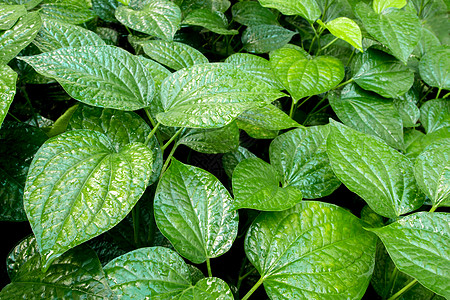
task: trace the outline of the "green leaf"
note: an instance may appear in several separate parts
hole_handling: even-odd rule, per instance
[[[325,26],[330,32],[334,36],[343,40],[347,42],[354,47],[362,52],[363,52],[362,43],[362,36],[361,31],[357,23],[349,18],[344,17],[340,17],[330,21],[325,24]]]
[[[94,46],[101,46],[106,44],[98,35],[91,31],[78,26],[43,17],[42,20],[42,26],[33,42],[42,52],[48,52],[62,48],[67,47]]]
[[[395,8],[391,8],[387,9],[380,14],[375,13],[367,4],[361,2],[356,5],[357,13],[368,33],[381,43],[388,47],[396,58],[406,64],[407,60],[419,41],[422,27],[419,19],[416,14],[408,10],[402,10]]]
[[[245,250],[248,258],[260,273],[262,282],[269,297],[273,299],[361,299],[368,285],[374,265],[376,239],[362,228],[363,222],[347,211],[335,205],[320,202],[304,201],[287,211],[261,213],[250,227],[245,240]]]
[[[234,170],[237,165],[242,161],[248,158],[256,158],[256,156],[248,150],[246,148],[239,146],[237,150],[235,151],[224,154],[222,158],[222,163],[225,171],[227,175],[231,178]]]
[[[226,17],[222,12],[216,11],[212,11],[208,9],[198,9],[190,12],[183,20],[183,24],[191,25],[203,27],[215,33],[223,35],[234,35],[240,33],[236,30],[228,29],[228,21]]]
[[[51,126],[49,130],[46,133],[48,137],[53,137],[62,133],[66,131],[69,122],[73,114],[77,109],[79,105],[80,104],[75,104],[67,109]]]
[[[176,32],[180,28],[181,18],[181,11],[179,7],[171,1],[165,0],[153,0],[144,6],[142,10],[134,10],[126,6],[121,6],[116,9],[115,15],[118,21],[130,28],[171,42]]]
[[[341,82],[344,77],[344,67],[341,61],[337,58],[326,56],[320,56],[310,59],[306,57],[302,58],[303,55],[299,52],[296,56],[291,56],[295,50],[291,49],[287,50],[282,49],[271,52],[270,59],[271,65],[276,75],[293,98],[295,102],[302,98],[323,93],[331,89]]]
[[[397,98],[393,100],[393,103],[397,109],[399,113],[403,123],[403,127],[415,127],[418,120],[420,116],[420,111],[416,104],[419,102],[419,95],[416,89],[413,86],[408,92]]]
[[[334,111],[342,122],[348,126],[360,131],[380,138],[385,141],[388,145],[397,149],[404,149],[403,132],[403,123],[398,111],[394,105],[392,100],[383,98],[375,94],[363,90],[354,84],[351,84],[344,87],[339,96],[337,93],[331,93],[329,97],[329,101]]]
[[[421,189],[432,202],[434,207],[445,206],[450,206],[450,137],[436,142],[427,147],[417,158],[415,162],[415,176],[418,184]]]
[[[269,151],[270,161],[281,178],[282,185],[295,187],[302,192],[303,198],[312,199],[324,197],[329,195],[340,186],[340,182],[334,174],[328,159],[326,151],[326,143],[327,137],[331,128],[327,125],[325,126],[315,126],[295,129],[281,135],[274,139],[270,145]]]
[[[13,5],[24,5],[27,10],[30,10],[37,6],[38,4],[42,2],[42,0],[0,0],[0,3],[3,3]]]
[[[0,132],[0,221],[26,221],[26,215],[23,206],[23,191],[29,166],[35,153],[48,137],[38,128],[23,123],[9,122],[5,122]]]
[[[234,4],[231,11],[232,11],[233,20],[241,24],[246,26],[263,25],[278,25],[277,18],[273,12],[268,9],[261,6],[258,2],[248,1],[238,2]]]
[[[249,52],[258,53],[266,53],[277,49],[282,47],[288,43],[296,33],[277,25],[255,25],[249,27],[242,33],[241,40],[244,46],[244,49]]]
[[[79,101],[95,106],[125,110],[136,110],[149,106],[154,94],[154,84],[150,73],[144,66],[137,57],[119,48],[111,46],[88,46],[75,48],[63,48],[55,51],[33,56],[28,56],[19,58],[29,64],[40,74],[57,80],[69,95]]]
[[[270,104],[269,105],[262,107],[246,111],[238,116],[238,121],[247,123],[264,129],[273,130],[279,130],[286,129],[294,127],[303,127],[293,120],[285,113],[274,105]]]
[[[155,219],[158,226],[164,236],[168,238],[178,252],[184,257],[197,264],[204,262],[208,259],[220,256],[230,249],[237,234],[238,220],[238,213],[232,210],[232,199],[229,193],[216,177],[206,171],[199,168],[187,165],[172,159],[171,165],[159,181],[154,201]]]
[[[41,19],[39,13],[33,12],[22,16],[16,24],[12,28],[1,33],[0,38],[0,65],[5,65],[11,60],[23,49],[30,44],[35,37],[39,30],[41,26]]]
[[[432,50],[434,47],[438,47],[441,45],[439,40],[435,34],[427,28],[423,27],[422,30],[421,37],[413,53],[414,54],[420,58],[424,56],[427,52]]]
[[[378,139],[351,129],[339,123],[332,121],[331,131],[327,141],[327,151],[334,173],[348,188],[366,201],[372,210],[381,215],[388,218],[395,218],[419,208],[425,200],[416,183],[413,172],[413,165],[410,160]]]
[[[26,14],[26,8],[22,5],[1,5],[0,3],[0,30],[7,30],[11,28],[17,21],[19,18]]]
[[[204,278],[198,281],[193,288],[185,292],[179,299],[182,300],[200,299],[211,300],[221,299],[222,300],[233,300],[234,298],[232,293],[229,287],[226,282],[219,278],[211,277],[207,277],[209,278]]]
[[[249,136],[254,139],[273,139],[278,136],[278,130],[271,130],[266,128],[260,127],[251,123],[244,121],[238,118],[236,121],[237,125],[238,125],[239,129],[244,130],[248,135]]]
[[[32,162],[28,174],[24,194],[24,207],[36,238],[45,268],[56,258],[68,250],[112,228],[124,218],[142,195],[149,181],[152,169],[153,157],[151,150],[141,143],[131,143],[118,150],[112,141],[105,135],[99,132],[91,130],[73,130],[50,139],[40,148]]]
[[[393,7],[398,9],[402,8],[407,4],[406,0],[374,0],[373,3],[373,8],[376,13],[381,14],[385,9]]]
[[[319,6],[315,0],[258,0],[263,7],[274,8],[278,10],[285,15],[299,15],[306,19],[311,23],[320,17],[321,13]]]
[[[438,141],[444,139],[450,138],[450,126],[448,126],[440,129],[427,134],[426,135],[420,132],[422,134],[415,134],[416,137],[411,142],[406,150],[406,155],[411,159],[415,159],[419,154],[423,152],[425,148],[433,143]]]
[[[151,102],[154,102],[156,97],[158,97],[159,93],[160,86],[164,79],[171,74],[171,72],[163,66],[157,62],[142,56],[138,56],[139,59],[143,65],[147,68],[151,75],[153,79],[155,84],[155,88],[158,92],[155,93],[155,97],[153,101]]]
[[[448,100],[440,99],[427,101],[423,104],[420,109],[420,120],[422,125],[427,133],[433,132],[445,127],[450,127],[450,103]]]
[[[266,211],[281,211],[292,207],[302,200],[302,193],[296,186],[284,186],[280,187],[280,178],[273,166],[258,158],[248,158],[237,165],[233,173],[232,180],[233,193],[235,198],[233,205],[233,209],[248,208]]]
[[[54,261],[45,272],[40,268],[42,267],[38,251],[38,246],[34,238],[28,237],[20,243],[16,247],[8,257],[8,263],[12,270],[12,282],[3,289],[0,293],[0,299],[16,299],[23,298],[25,294],[27,299],[60,299],[64,298],[79,299],[106,299],[113,296],[112,292],[108,285],[101,265],[94,251],[84,245],[73,249]]]
[[[198,152],[211,154],[232,152],[236,150],[239,146],[239,129],[236,124],[236,122],[233,122],[221,128],[206,129],[186,128],[177,142],[178,145],[183,144]]]
[[[208,59],[200,52],[194,48],[186,44],[181,43],[177,42],[171,42],[160,40],[151,40],[146,42],[142,44],[144,52],[151,58],[156,61],[170,68],[175,70],[179,70],[183,68],[187,68],[195,65],[200,64],[208,63]]]
[[[450,214],[446,213],[435,213],[419,212],[405,217],[385,227],[367,229],[378,235],[385,246],[390,256],[399,270],[417,279],[423,285],[434,292],[447,298],[450,297],[450,286],[447,284],[450,280],[450,254],[447,249],[450,242],[449,228],[450,220]]]
[[[157,115],[158,121],[167,126],[180,127],[207,128],[218,128],[231,123],[238,115],[247,110],[266,105],[285,95],[277,90],[272,88],[262,81],[248,73],[238,69],[232,65],[223,63],[197,65],[186,69],[180,70],[167,77],[161,85],[161,101],[164,111]]]
[[[397,98],[406,93],[411,88],[414,81],[414,73],[406,66],[391,56],[379,50],[368,49],[366,52],[357,56],[353,66],[354,72],[353,79],[362,89],[373,91],[384,97],[391,98]]]
[[[117,20],[115,17],[115,11],[119,6],[119,2],[116,0],[91,0],[92,4],[92,8],[96,15],[103,20],[109,22],[117,22]]]
[[[449,90],[450,88],[450,46],[439,46],[432,49],[425,54],[420,61],[419,66],[420,75],[425,82],[426,83],[431,86]]]
[[[3,121],[7,114],[10,106],[13,100],[16,93],[16,84],[18,76],[16,72],[11,69],[8,65],[0,65],[0,74],[3,74],[0,78],[0,128],[1,128]]]
[[[64,22],[76,25],[84,23],[94,18],[95,16],[94,12],[88,8],[86,1],[72,0],[58,0],[54,1],[45,1],[45,3],[40,6],[40,13],[44,16],[58,20]]]

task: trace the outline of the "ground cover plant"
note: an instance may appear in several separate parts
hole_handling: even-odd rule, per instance
[[[363,0],[270,0],[250,1],[208,0],[55,0],[0,0],[0,221],[11,229],[25,221],[33,231],[8,252],[5,269],[9,277],[0,293],[0,299],[362,299],[450,299],[450,101],[450,49],[448,45],[448,8],[442,0]]]

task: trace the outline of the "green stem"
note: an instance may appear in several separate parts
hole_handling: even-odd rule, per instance
[[[348,66],[351,62],[353,58],[356,51],[356,48],[354,48],[348,60],[347,61],[346,66]]]
[[[339,39],[337,38],[334,39],[329,43],[320,49],[319,49],[318,53],[319,53],[327,48]]]
[[[389,288],[389,292],[388,295],[391,295],[395,286],[395,283],[397,279],[398,273],[398,268],[394,266],[394,269],[391,275],[391,276],[388,287]]]
[[[161,123],[157,123],[156,125],[149,134],[146,139],[144,143],[145,145],[149,145],[148,144],[150,140],[153,136],[158,128],[160,124]]]
[[[144,108],[144,110],[152,126],[155,127],[157,124],[152,117],[150,112],[148,108]],[[160,145],[162,145],[163,141],[160,135],[160,133],[158,130],[156,133],[156,136]]]
[[[319,39],[319,37],[315,28],[313,25],[314,24],[310,24],[314,32],[314,36],[312,41],[311,42],[309,49],[309,53],[311,54],[311,51],[313,47],[314,43],[317,40],[315,39]]]
[[[132,210],[133,228],[134,236],[134,240],[135,246],[140,247],[139,238],[139,222],[140,224],[139,215],[139,208],[138,210],[137,206],[134,206]]]
[[[132,34],[132,32],[130,30],[126,25],[125,27],[126,29],[131,36]]]
[[[167,168],[176,149],[178,145],[176,144],[172,147],[171,151],[168,156],[161,170],[160,179]]]
[[[26,92],[25,88],[22,87],[21,90],[27,102],[30,107],[32,114],[32,116],[36,124],[36,128],[37,126],[39,129],[39,125],[36,112],[33,107],[30,99],[27,92]]]
[[[450,92],[448,93],[441,98],[444,99],[448,97],[449,95],[450,97]]]
[[[265,279],[265,277],[261,277],[258,281],[250,290],[241,300],[247,300],[257,289],[263,282]]]
[[[18,122],[21,122],[21,120],[19,120],[16,116],[15,117],[12,113],[8,112],[8,116],[9,114],[12,118]]]
[[[180,128],[165,144],[160,148],[164,151],[171,143],[181,132],[184,128]]]
[[[238,280],[236,286],[237,290],[239,291],[242,281],[244,278],[241,276],[244,270],[245,270],[245,266],[247,261],[247,257],[245,256],[244,256],[239,272],[238,276]]]
[[[440,86],[439,88],[435,99],[438,99],[442,89]]]
[[[210,260],[208,257],[206,260],[207,267],[208,273],[209,278],[210,277],[212,277],[212,272],[211,267]]]
[[[430,212],[434,212],[437,208],[439,206],[435,205],[437,206],[432,206],[432,208],[428,211]]]
[[[295,103],[293,98],[291,98],[292,102],[291,100],[291,106],[289,116],[292,120],[294,114],[295,108]]]
[[[301,103],[297,105],[296,109],[300,108],[303,104],[307,102],[312,96],[310,96],[308,97],[301,102]]]
[[[337,89],[345,85],[354,81],[354,79],[352,78],[340,84],[333,88],[333,89]]]
[[[400,290],[388,299],[389,300],[394,300],[398,298],[403,294],[413,287],[414,285],[418,283],[419,282],[415,279],[410,282],[410,283],[405,286]]]

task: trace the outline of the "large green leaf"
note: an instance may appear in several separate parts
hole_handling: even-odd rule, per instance
[[[142,44],[144,52],[151,58],[158,62],[171,68],[175,70],[181,70],[179,69],[190,67],[199,64],[208,63],[208,59],[200,52],[194,48],[186,44],[181,43],[177,42],[171,42],[160,40],[152,40],[146,42]]]
[[[419,19],[416,14],[408,10],[401,10],[397,8],[390,8],[385,10],[380,14],[378,14],[371,9],[368,5],[360,1],[356,6],[357,13],[368,33],[380,42],[389,48],[395,57],[406,64],[407,60],[419,41],[421,33],[421,24]]]
[[[180,127],[209,128],[217,128],[229,124],[241,113],[247,110],[263,106],[268,104],[284,95],[261,80],[244,71],[236,69],[234,65],[223,63],[197,65],[190,68],[180,70],[166,78],[161,87],[161,101],[164,112],[159,113],[157,117],[158,121],[167,126]]]
[[[263,107],[249,110],[239,115],[238,120],[240,123],[244,122],[264,129],[271,130],[279,130],[286,129],[294,127],[303,127],[288,116],[288,115],[274,105],[270,104]]]
[[[79,26],[73,25],[48,18],[42,18],[42,26],[33,42],[42,52],[49,52],[61,48],[68,47],[91,46],[100,46],[105,45],[105,42],[97,35],[93,32]]]
[[[303,198],[310,199],[320,198],[329,195],[340,186],[340,182],[334,174],[328,159],[326,151],[326,141],[331,127],[327,126],[314,126],[292,130],[279,136],[272,141],[269,150],[271,164],[273,165],[281,178],[281,182],[283,186],[292,186],[297,188],[302,192]]]
[[[413,53],[415,55],[420,58],[424,56],[427,52],[432,50],[434,47],[438,47],[441,45],[439,40],[434,33],[425,27],[423,27],[422,30],[421,37]]]
[[[109,137],[99,132],[91,130],[73,130],[50,139],[37,152],[30,166],[24,191],[24,205],[27,216],[36,237],[44,266],[48,267],[51,262],[66,251],[110,229],[118,223],[126,216],[142,195],[149,181],[152,169],[153,157],[151,150],[142,143],[131,143],[118,150]]]
[[[10,272],[13,281],[0,292],[0,299],[19,299],[25,297],[28,299],[105,299],[113,297],[112,291],[108,285],[101,265],[94,251],[85,246],[78,247],[68,252],[54,261],[44,273],[41,268],[42,266],[38,250],[38,246],[34,238],[30,236],[18,244],[8,257],[8,265],[13,268]]]
[[[263,24],[270,25],[278,25],[277,18],[273,12],[268,9],[261,6],[258,2],[248,1],[244,1],[242,2],[238,2],[234,4],[231,11],[232,11],[233,20],[241,24],[246,26],[263,25]]]
[[[266,53],[277,49],[282,47],[288,43],[296,33],[277,25],[267,25],[256,25],[248,27],[242,34],[241,39],[245,49],[249,52],[258,53]]]
[[[221,255],[230,249],[237,234],[238,220],[238,213],[232,210],[232,199],[229,193],[216,177],[206,171],[199,168],[187,165],[172,159],[171,165],[159,181],[154,201],[155,219],[159,229],[170,241],[182,256],[197,264]]]
[[[450,206],[450,137],[436,142],[427,147],[417,158],[415,162],[415,175],[419,186],[432,202],[434,207],[443,206]]]
[[[31,10],[32,9],[40,3],[43,1],[41,0],[0,0],[0,3],[3,3],[13,5],[24,5],[27,10]]]
[[[304,201],[288,211],[261,213],[251,226],[247,234],[245,242],[245,250],[248,258],[261,275],[260,283],[262,282],[270,298],[275,299],[360,299],[364,294],[370,280],[374,265],[376,239],[362,228],[363,222],[347,211],[335,205],[320,202]]]
[[[291,57],[293,49],[285,50],[285,48],[272,52],[270,56],[270,61],[273,69],[278,78],[293,98],[295,102],[304,97],[315,95],[328,91],[341,82],[344,77],[344,67],[341,61],[337,58],[326,56],[320,56],[309,59],[308,57],[302,58],[300,52],[297,56]]]
[[[295,186],[280,185],[281,177],[277,174],[277,170],[271,165],[258,158],[248,158],[237,165],[233,172],[232,181],[233,192],[235,199],[233,205],[233,209],[248,208],[266,211],[281,211],[292,207],[302,200],[302,192]]]
[[[142,10],[134,10],[126,6],[121,6],[116,9],[115,17],[124,25],[135,30],[166,40],[171,41],[180,26],[181,20],[181,11],[179,7],[171,1],[165,0],[153,0],[144,6]]]
[[[227,153],[223,155],[222,160],[223,167],[227,175],[231,178],[234,170],[239,163],[244,160],[248,158],[255,158],[256,156],[248,150],[246,148],[239,146],[237,150],[232,152]]]
[[[412,162],[407,158],[378,139],[351,129],[339,123],[333,121],[327,143],[327,151],[334,173],[349,189],[362,197],[376,213],[389,218],[397,218],[420,207],[425,199],[420,191],[414,178]]]
[[[22,5],[1,5],[0,3],[0,30],[7,30],[11,28],[16,22],[19,18],[26,14],[26,8]]]
[[[226,17],[222,12],[218,11],[214,11],[207,9],[198,9],[192,11],[184,18],[182,23],[189,25],[200,26],[205,28],[215,33],[223,35],[234,35],[240,33],[236,30],[232,29],[228,29],[228,21]]]
[[[450,47],[445,45],[439,46],[432,49],[425,54],[420,61],[419,65],[419,69],[421,77],[428,85],[442,89],[450,90]]]
[[[278,9],[282,14],[287,15],[299,15],[306,19],[311,23],[320,17],[321,13],[319,6],[315,0],[259,0],[260,4],[265,7]]]
[[[405,217],[385,227],[367,229],[377,234],[385,246],[390,256],[399,270],[415,278],[424,286],[442,296],[450,298],[450,287],[448,283],[450,280],[450,254],[447,247],[450,243],[450,214],[446,213],[435,213],[419,212]]]
[[[384,97],[391,98],[396,98],[406,93],[411,87],[414,81],[414,74],[409,68],[393,57],[379,50],[368,49],[367,51],[362,54],[358,55],[353,65],[354,72],[353,79],[362,89],[373,91]]]
[[[397,9],[403,8],[406,4],[406,0],[374,0],[373,3],[373,7],[374,11],[380,14],[386,9],[392,7],[399,8]]]
[[[430,133],[438,130],[442,128],[450,126],[450,101],[442,99],[438,99],[436,100],[430,100],[426,102],[421,106],[420,111],[420,120],[422,125],[425,129],[427,133]]]
[[[11,69],[8,65],[0,65],[0,74],[2,74],[0,78],[0,129],[2,124],[8,112],[10,106],[14,98],[16,91],[17,73]]]
[[[362,52],[363,51],[362,46],[362,36],[361,31],[357,23],[351,19],[344,17],[339,17],[328,22],[324,24],[326,28],[330,31],[330,33],[336,37],[341,39],[347,42],[354,47]]]
[[[119,299],[169,299],[180,300],[197,299],[212,300],[216,299],[231,300],[233,299],[231,291],[226,283],[220,279],[211,277],[197,280],[192,276],[190,268],[176,252],[167,248],[159,247],[153,247],[149,248],[143,248],[130,252],[115,259],[107,264],[104,269],[107,275],[109,284]]]
[[[40,7],[40,13],[45,16],[64,22],[76,25],[84,23],[94,18],[95,16],[94,12],[90,10],[87,4],[87,1],[71,0],[54,0],[48,1],[46,0]]]
[[[33,56],[29,56],[20,58],[29,64],[39,73],[45,76],[50,77],[58,81],[71,97],[82,102],[95,106],[125,110],[135,110],[149,106],[154,94],[154,83],[151,75],[137,57],[119,48],[111,46],[87,46],[74,48],[63,48],[55,51]]]
[[[34,13],[29,13],[21,17],[19,20],[12,28],[1,33],[0,38],[0,64],[5,65],[11,60],[23,49],[30,44],[37,34],[41,26],[41,19],[39,13],[33,12]]]
[[[357,86],[353,84],[345,86],[340,95],[332,93],[329,98],[330,103],[334,111],[342,122],[348,126],[365,133],[381,138],[390,146],[399,149],[404,149],[403,132],[403,123],[398,111],[394,105],[392,100],[383,98],[375,94],[362,90]]]
[[[166,68],[157,62],[151,59],[142,56],[138,56],[138,57],[141,62],[148,70],[150,72],[155,84],[155,89],[156,91],[154,100],[151,102],[154,102],[157,97],[158,97],[159,93],[160,86],[164,79],[172,73]]]

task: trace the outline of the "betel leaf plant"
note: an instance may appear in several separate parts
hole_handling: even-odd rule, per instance
[[[6,227],[26,221],[31,230],[6,256],[0,299],[429,299],[450,299],[450,63],[448,3],[441,0],[264,0],[256,1],[200,0],[0,0],[0,219]]]

